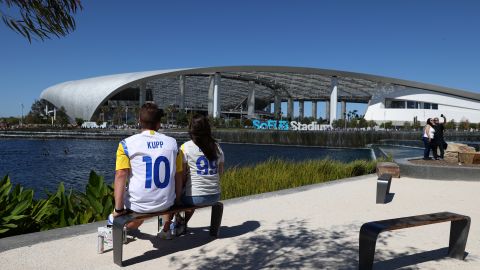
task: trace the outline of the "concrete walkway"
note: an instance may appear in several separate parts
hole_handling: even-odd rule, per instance
[[[449,223],[444,223],[400,230],[380,235],[377,246],[374,269],[480,269],[480,212],[478,208],[480,204],[480,182],[442,181],[402,178],[393,180],[391,192],[395,193],[393,200],[385,205],[375,204],[376,176],[370,175],[347,180],[336,181],[329,184],[317,185],[226,202],[220,239],[211,239],[207,232],[210,216],[209,210],[200,210],[191,221],[191,234],[169,241],[155,238],[155,222],[149,222],[142,227],[142,233],[139,238],[124,246],[124,258],[129,265],[125,269],[259,269],[263,268],[304,269],[356,269],[358,261],[358,237],[360,226],[368,221],[444,211],[456,212],[470,216],[472,221],[467,247],[468,256],[462,261],[445,257],[449,234]],[[70,237],[7,250],[0,253],[0,269],[119,269],[113,264],[112,252],[96,255],[96,234],[91,232]]]

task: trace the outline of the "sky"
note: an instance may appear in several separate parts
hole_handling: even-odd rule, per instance
[[[441,85],[480,93],[480,1],[416,1],[412,0],[380,1],[310,1],[306,0],[286,1],[255,1],[251,0],[233,1],[181,1],[146,1],[82,0],[83,9],[75,16],[77,29],[66,37],[29,43],[26,39],[10,30],[0,22],[0,47],[2,55],[0,59],[0,117],[21,115],[21,104],[25,105],[24,114],[28,112],[32,103],[45,88],[61,82],[118,73],[176,68],[239,65],[275,65],[324,68],[372,74]],[[305,108],[307,117],[310,110],[308,102]],[[348,105],[347,110],[356,109],[356,105]],[[6,11],[4,5],[0,3],[0,10]]]

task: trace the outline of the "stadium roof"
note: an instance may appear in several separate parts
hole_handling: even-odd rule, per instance
[[[229,66],[225,67],[189,68],[151,71],[119,74],[97,77],[65,82],[49,87],[42,92],[40,98],[48,101],[57,107],[63,106],[69,116],[73,119],[77,117],[90,120],[100,106],[117,94],[126,89],[138,87],[142,83],[146,83],[148,89],[154,90],[157,96],[167,104],[175,104],[179,95],[178,75],[186,75],[186,84],[185,103],[207,105],[208,77],[216,73],[221,73],[221,89],[220,96],[223,108],[234,108],[243,102],[248,94],[249,82],[255,82],[256,89],[256,97],[272,102],[275,95],[281,96],[283,100],[290,98],[297,100],[328,100],[330,96],[332,77],[336,77],[338,84],[338,99],[353,102],[368,102],[378,90],[378,86],[382,84],[392,84],[426,90],[480,101],[480,94],[429,84],[360,73],[314,68],[278,66]]]

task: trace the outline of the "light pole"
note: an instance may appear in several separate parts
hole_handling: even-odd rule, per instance
[[[21,104],[21,121],[20,126],[23,126],[24,116],[24,111],[23,113],[24,110],[24,106],[22,102]]]

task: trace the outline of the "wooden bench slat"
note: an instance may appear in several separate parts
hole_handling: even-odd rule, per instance
[[[158,212],[148,213],[130,213],[130,215],[134,217],[136,219],[144,219],[169,214],[186,211],[198,209],[207,207],[211,207],[211,205],[208,205],[204,206],[174,206],[166,210]]]

